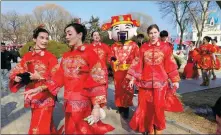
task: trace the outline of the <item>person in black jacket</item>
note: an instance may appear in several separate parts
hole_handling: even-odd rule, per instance
[[[11,69],[11,56],[10,52],[6,50],[6,48],[5,43],[1,43],[1,89],[7,89],[8,85],[8,74]]]
[[[17,63],[19,61],[17,60],[19,56],[20,58],[20,55],[18,51],[14,46],[13,49],[9,52],[11,52],[12,59],[14,63]]]
[[[1,43],[1,69],[7,69],[9,72],[11,69],[11,62],[10,62],[12,58],[11,59],[11,55],[10,52],[6,50],[6,48],[5,43]]]

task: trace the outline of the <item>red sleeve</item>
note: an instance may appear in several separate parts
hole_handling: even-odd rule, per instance
[[[14,80],[17,74],[26,72],[27,71],[27,67],[25,65],[27,55],[24,55],[24,56],[20,62],[10,71],[9,78],[9,87],[10,91],[14,93],[17,92],[20,88],[24,86],[25,85],[19,84],[21,83],[16,83]]]
[[[216,53],[217,51],[217,47],[213,45],[210,45],[209,51],[211,52],[209,53]]]
[[[168,47],[166,49],[165,57],[166,55],[164,63],[165,70],[168,75],[169,79],[173,82],[179,82],[180,80],[179,73],[177,69],[178,69],[176,62],[173,56],[172,50]]]
[[[135,43],[134,52],[135,58],[140,56],[140,54],[139,49],[140,49],[138,45]]]
[[[64,77],[62,65],[62,60],[61,63],[53,66],[52,65],[56,63],[54,63],[50,66],[52,66],[51,73],[52,76],[51,77],[48,81],[47,79],[46,85],[49,91],[50,91],[55,97],[62,86],[63,86],[64,82]]]
[[[84,84],[84,90],[82,91],[82,95],[86,96],[90,98],[93,104],[103,104],[107,102],[106,95],[106,87],[107,81],[106,77],[107,77],[105,73],[104,66],[95,52],[91,50],[87,51],[87,49],[85,52],[87,56],[87,60],[89,67],[89,75],[87,79]]]
[[[114,48],[115,44],[113,44],[110,48],[110,53],[108,59],[108,61],[111,65],[113,68],[113,62],[111,61],[111,57],[115,57]]]
[[[216,53],[219,53],[220,51],[220,50],[219,46],[216,46]]]
[[[131,65],[127,73],[127,74],[126,78],[130,80],[132,79],[136,79],[137,81],[141,79],[143,68],[144,63],[142,62],[144,62],[143,59],[144,55],[143,54],[144,52],[143,51],[144,43],[139,50],[139,47],[135,49],[135,56],[134,60],[133,60]]]
[[[114,57],[116,58],[114,49],[115,49],[116,46],[117,48],[116,44],[113,44],[110,48],[110,52],[111,50],[109,58],[111,67],[112,67],[113,71],[117,70],[116,69],[116,63],[120,62],[118,61],[120,60],[112,61],[111,62],[111,58]]]
[[[112,54],[111,49],[111,47],[105,44],[104,43],[105,47],[105,50],[107,54],[107,62],[110,63],[111,61]]]

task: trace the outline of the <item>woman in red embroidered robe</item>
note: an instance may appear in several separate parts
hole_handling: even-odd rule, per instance
[[[15,93],[16,92],[22,87],[26,84],[25,91],[29,91],[31,89],[44,85],[49,78],[51,77],[52,73],[52,68],[57,64],[57,60],[56,57],[45,49],[47,45],[48,41],[49,34],[48,31],[40,27],[35,30],[34,29],[33,39],[35,43],[34,50],[29,52],[24,55],[22,59],[10,73],[10,77],[9,75],[10,80],[9,87],[11,91]],[[34,96],[31,100],[27,99],[25,99],[24,106],[27,107],[31,107],[32,114],[30,126],[29,130],[29,134],[51,134],[51,133],[55,134],[56,132],[55,127],[54,129],[52,114],[53,116],[53,111],[55,104],[55,95],[53,95],[49,92],[48,91],[44,91]],[[27,76],[26,78],[21,78],[21,74],[26,74],[30,73],[30,77],[31,81],[29,84],[27,81],[29,78]],[[27,83],[22,83],[26,80]]]
[[[187,64],[185,65],[183,75],[185,79],[189,79],[191,78],[198,79],[199,75],[196,61],[193,59],[194,49],[194,45],[192,42],[190,45],[190,51],[189,49]]]
[[[105,72],[103,66],[95,52],[88,48],[88,45],[84,45],[83,42],[85,39],[87,32],[85,26],[76,23],[72,23],[67,25],[65,29],[66,34],[66,38],[68,42],[72,49],[71,51],[64,54],[59,67],[55,74],[49,82],[44,87],[48,89],[51,94],[56,95],[60,87],[64,86],[64,91],[65,123],[65,134],[104,134],[114,129],[111,125],[103,124],[100,120],[100,107],[106,103],[106,83]],[[41,90],[40,88],[37,88],[25,93],[28,99],[30,98]]]
[[[220,61],[216,61],[219,63],[216,64],[217,66],[213,68],[211,72],[212,72],[212,76],[213,76],[212,80],[216,80],[216,76],[214,70],[214,69],[218,70],[220,67]],[[218,45],[217,44],[217,39],[212,39],[212,45],[216,48],[216,52],[214,53],[219,53],[220,49]],[[217,60],[217,57],[216,58]]]
[[[110,63],[111,53],[110,47],[104,43],[101,42],[101,38],[100,37],[99,32],[95,31],[93,31],[91,35],[91,36],[93,40],[93,41],[89,46],[89,48],[93,50],[99,57],[101,61],[104,65],[104,70],[106,71],[107,83],[108,81],[108,76],[107,63]],[[108,89],[108,82],[106,86],[107,86]]]
[[[218,67],[219,63],[218,58],[217,60],[214,54],[216,51],[216,47],[215,47],[211,44],[209,43],[211,39],[211,37],[205,36],[203,39],[203,46],[202,44],[199,48],[199,53],[200,57],[198,58],[197,59],[197,63],[199,68],[201,69],[202,73],[203,82],[202,82],[201,86],[208,86],[210,82],[210,76],[211,72],[210,70],[216,67]]]
[[[130,81],[130,87],[132,87],[136,79],[136,84],[139,88],[138,101],[139,102],[138,107],[132,118],[130,122],[130,126],[133,130],[141,132],[144,134],[147,132],[153,134],[161,134],[163,129],[165,129],[165,117],[164,113],[165,109],[165,96],[167,91],[168,85],[168,79],[170,79],[172,83],[173,88],[178,88],[180,79],[175,60],[172,54],[171,47],[166,43],[159,41],[159,27],[156,24],[148,26],[147,33],[149,37],[150,41],[142,45],[140,49],[140,57],[136,57],[131,66],[128,72],[127,77]]]

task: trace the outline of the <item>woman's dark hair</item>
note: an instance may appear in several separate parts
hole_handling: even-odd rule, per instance
[[[204,39],[206,39],[209,43],[212,39],[212,38],[208,36],[205,36]]]
[[[191,46],[195,46],[195,41],[191,41],[191,42],[193,45]]]
[[[195,45],[196,42],[195,41],[191,41],[191,43]]]
[[[40,26],[36,28],[33,32],[33,38],[36,39],[37,39],[38,36],[40,32],[43,32],[48,34],[49,36],[49,33],[46,29],[42,28],[44,26]]]
[[[71,23],[69,24],[65,27],[64,31],[65,33],[65,30],[69,27],[73,27],[79,35],[80,32],[81,34],[82,32],[82,42],[84,42],[87,34],[87,30],[85,26],[81,24],[75,23]]]
[[[217,43],[217,39],[215,38],[211,40],[214,41]]]
[[[143,34],[139,34],[138,33],[137,38],[144,38],[144,35]]]
[[[93,34],[96,32],[100,33],[98,31],[94,31],[91,33],[91,37],[93,37]]]
[[[164,30],[160,32],[160,36],[161,38],[166,37],[168,37],[169,34],[168,33],[166,30]]]
[[[28,51],[32,51],[32,46],[29,46]]]
[[[158,26],[155,24],[150,25],[147,29],[147,33],[148,35],[150,31],[154,28],[155,28],[159,31],[160,31]]]

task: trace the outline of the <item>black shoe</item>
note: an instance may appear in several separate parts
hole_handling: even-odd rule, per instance
[[[123,113],[123,107],[118,107],[118,111],[120,114]]]
[[[125,108],[123,108],[123,117],[124,119],[128,119],[129,117],[129,107]]]
[[[147,132],[142,132],[142,135],[149,135],[149,133]]]

